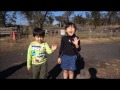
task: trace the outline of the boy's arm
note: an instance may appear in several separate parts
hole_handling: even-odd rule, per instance
[[[32,58],[31,51],[31,45],[29,45],[27,55],[27,68],[30,68],[31,66],[32,60],[31,56]]]
[[[51,48],[49,47],[48,43],[45,43],[46,51],[49,55],[50,54],[53,52]]]

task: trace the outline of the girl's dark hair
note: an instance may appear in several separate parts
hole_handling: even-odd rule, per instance
[[[33,31],[33,36],[35,37],[37,35],[41,36],[39,37],[44,37],[45,35],[45,31],[43,29],[39,28],[35,28]]]
[[[67,24],[66,22],[65,28],[66,30],[69,26],[73,26],[75,29],[76,32],[76,25],[74,23],[70,22],[68,22]]]

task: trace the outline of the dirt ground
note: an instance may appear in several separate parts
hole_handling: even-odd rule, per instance
[[[75,72],[75,78],[78,79],[120,79],[120,36],[118,40],[111,40],[89,39],[82,39],[81,42],[81,46],[82,48],[80,53],[83,58],[82,59],[77,65],[77,69]],[[26,68],[27,48],[29,44],[33,39],[30,35],[28,38],[21,39],[16,41],[17,42],[12,41],[11,38],[1,38],[0,41],[0,78],[3,79],[31,79],[32,77],[32,72],[27,70]],[[52,43],[56,43],[58,44],[58,48],[55,53],[51,54],[52,55],[47,55],[48,57],[48,79],[63,79],[62,75],[62,71],[59,64],[57,64],[57,58],[59,46],[60,38],[54,37],[46,37],[45,40],[51,45]]]

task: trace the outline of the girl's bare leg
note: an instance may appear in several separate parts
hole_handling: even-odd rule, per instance
[[[63,73],[63,77],[64,79],[68,79],[68,74],[69,76],[68,70],[64,70]]]
[[[70,70],[69,73],[69,79],[74,79],[74,71]]]

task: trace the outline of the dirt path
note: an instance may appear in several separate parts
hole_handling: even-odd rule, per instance
[[[104,43],[98,44],[82,44],[81,47],[82,47],[81,54],[83,58],[84,62],[81,64],[83,67],[84,68],[79,67],[77,72],[75,73],[77,74],[76,79],[81,79],[98,78],[103,78],[107,79],[112,78],[120,78],[120,43],[116,42],[117,43],[110,43],[102,44]],[[15,51],[11,51],[7,52],[0,51],[0,78],[11,79],[31,79],[32,77],[31,72],[28,72],[26,69],[26,59],[27,49],[19,50],[16,49]],[[58,48],[55,53],[51,55],[47,55],[48,57],[48,79],[62,79],[62,71],[60,67],[61,66],[57,64],[57,62]],[[1,46],[0,48],[2,48]],[[79,64],[78,66],[80,66]]]

